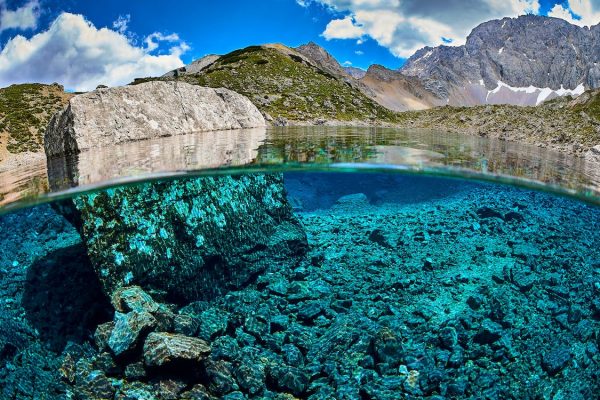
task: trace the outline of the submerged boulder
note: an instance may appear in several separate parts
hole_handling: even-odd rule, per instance
[[[71,208],[76,217],[71,219],[78,227],[88,250],[88,254],[106,292],[109,296],[124,286],[138,285],[148,292],[160,295],[175,303],[210,298],[226,290],[242,286],[268,267],[290,267],[296,264],[307,249],[306,233],[286,200],[282,174],[257,175],[210,177],[157,182],[108,190],[76,197]],[[151,303],[135,292],[120,291],[119,307],[135,308],[152,307]]]
[[[173,334],[161,332],[155,332],[148,335],[144,345],[144,358],[146,365],[151,367],[164,366],[180,361],[199,362],[207,358],[211,351],[210,345],[201,339],[177,334]]]
[[[45,134],[45,149],[47,157],[74,154],[87,149],[121,143],[129,141],[179,135],[195,132],[264,127],[266,123],[261,113],[246,97],[224,88],[207,88],[180,82],[155,81],[132,86],[112,88],[101,88],[94,91],[73,97],[64,111],[55,115],[51,120]]]

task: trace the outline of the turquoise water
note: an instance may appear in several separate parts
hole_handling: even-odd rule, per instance
[[[50,203],[28,207],[0,216],[0,398],[5,399],[584,399],[600,399],[600,208],[578,199],[512,186],[454,178],[398,174],[397,170],[340,172],[288,171],[269,174],[251,173],[158,180],[81,193],[69,192]],[[381,145],[378,139],[363,148],[350,141],[349,146],[311,146],[304,140],[301,153],[272,139],[248,159],[267,161],[282,157],[295,162],[315,154],[342,162],[357,160],[355,152]],[[68,175],[60,181],[73,187]]]

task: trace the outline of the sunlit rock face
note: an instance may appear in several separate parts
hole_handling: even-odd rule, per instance
[[[206,88],[179,82],[149,82],[138,85],[99,90],[73,97],[64,111],[54,116],[50,122],[45,135],[45,149],[47,157],[74,154],[86,149],[102,147],[130,141],[185,134],[195,132],[264,127],[266,123],[260,111],[245,97],[230,90]]]
[[[516,18],[507,18],[486,22],[473,29],[464,46],[451,46],[427,47],[417,52],[408,60],[401,70],[403,74],[419,78],[429,90],[452,105],[504,104],[535,105],[562,95],[579,95],[585,90],[600,87],[599,48],[600,24],[589,28],[578,27],[560,19],[529,15]]]
[[[307,239],[286,198],[282,175],[246,175],[203,178],[144,184],[139,186],[123,187],[94,194],[83,195],[74,199],[74,210],[71,219],[79,228],[88,250],[89,256],[106,292],[111,293],[119,287],[135,284],[154,294],[161,295],[174,302],[211,298],[225,290],[242,286],[264,270],[280,266],[293,267],[307,250]]]

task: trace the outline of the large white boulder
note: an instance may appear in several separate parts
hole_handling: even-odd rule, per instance
[[[52,118],[45,135],[45,150],[48,157],[72,154],[88,149],[132,141],[167,136],[181,135],[194,132],[265,127],[266,123],[260,111],[244,96],[223,88],[216,89],[201,87],[180,82],[155,81],[132,86],[102,89],[76,96],[71,99],[66,109]]]

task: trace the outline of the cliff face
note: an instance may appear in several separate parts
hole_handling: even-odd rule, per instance
[[[419,51],[408,60],[400,72],[405,75],[416,77],[433,93],[440,98],[449,99],[449,104],[460,105],[494,104],[503,103],[522,105],[535,105],[563,94],[581,94],[583,90],[600,87],[600,68],[597,64],[600,60],[600,24],[590,28],[578,27],[560,19],[527,15],[512,19],[508,18],[486,22],[475,28],[469,36],[465,45],[456,47],[442,46],[434,48],[427,47]]]
[[[178,82],[149,82],[140,85],[98,90],[77,96],[70,100],[66,109],[52,118],[45,135],[45,150],[48,157],[79,152],[83,150],[101,146],[157,137],[178,135],[195,132],[262,127],[266,125],[264,118],[255,106],[243,96],[226,89],[216,89],[200,87]]]
[[[316,63],[317,66],[330,73],[342,77],[350,77],[350,75],[345,68],[343,68],[335,58],[323,48],[313,42],[309,42],[309,43],[298,47],[294,49]]]

